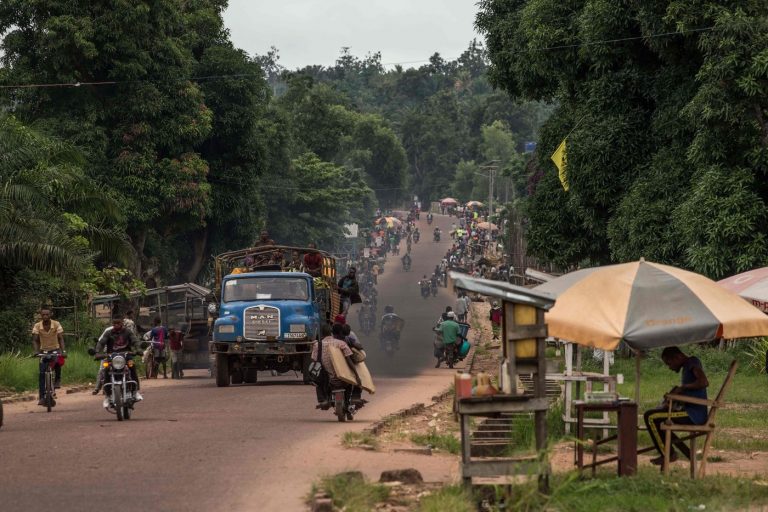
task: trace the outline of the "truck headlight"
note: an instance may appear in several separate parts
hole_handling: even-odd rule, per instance
[[[234,333],[235,329],[235,325],[220,325],[218,328],[218,332],[221,333],[226,333],[230,334]]]
[[[306,331],[306,326],[303,324],[290,324],[290,332],[293,333],[305,333]]]

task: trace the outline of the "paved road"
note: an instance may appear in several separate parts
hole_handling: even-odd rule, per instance
[[[405,456],[345,451],[339,447],[338,437],[348,430],[360,430],[383,415],[416,402],[425,402],[450,384],[451,371],[433,369],[430,327],[452,298],[443,288],[436,299],[421,299],[416,281],[436,265],[449,243],[433,244],[429,226],[421,221],[422,241],[413,246],[413,271],[405,274],[396,259],[390,259],[378,285],[382,304],[393,304],[406,321],[401,350],[392,359],[377,350],[375,340],[363,341],[368,346],[369,361],[378,389],[370,404],[358,412],[354,423],[338,423],[330,412],[314,410],[314,389],[286,376],[274,378],[260,372],[260,384],[219,388],[200,371],[192,371],[184,381],[161,381],[144,383],[145,402],[138,405],[132,421],[119,423],[100,407],[100,399],[85,393],[63,397],[50,415],[31,403],[6,406],[6,424],[0,432],[0,509],[4,512],[52,509],[58,512],[101,510],[123,502],[132,510],[237,511],[280,511],[303,510],[302,499],[316,475],[355,467],[371,473],[407,462]],[[446,464],[426,463],[426,479],[447,478]],[[447,233],[450,219],[436,215],[436,222]],[[351,324],[357,324],[354,309]]]

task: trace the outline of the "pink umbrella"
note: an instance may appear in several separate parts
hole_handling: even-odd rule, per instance
[[[751,303],[765,313],[768,313],[768,267],[763,267],[729,277],[717,282],[722,286],[732,292],[737,294]]]
[[[456,205],[459,203],[458,200],[448,197],[440,200],[440,203],[444,205],[446,205],[451,204]]]

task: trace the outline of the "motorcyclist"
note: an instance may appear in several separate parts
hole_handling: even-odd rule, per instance
[[[359,323],[361,328],[364,332],[368,332],[368,328],[365,327],[365,323],[366,321],[370,322],[370,329],[372,329],[374,325],[375,319],[373,312],[372,302],[367,296],[363,302],[358,312]]]
[[[428,276],[424,275],[423,276],[422,280],[419,281],[419,285],[421,290],[422,297],[426,298],[427,297],[429,296],[430,292],[431,280],[426,277]]]
[[[458,344],[462,339],[461,332],[461,327],[455,320],[456,316],[452,310],[446,313],[446,319],[433,329],[442,335],[442,340],[445,347],[445,359],[451,369],[454,363]],[[440,362],[439,359],[436,367],[439,367]]]
[[[428,224],[431,224],[433,220],[433,216],[432,212],[429,212],[427,215],[427,220]]]
[[[412,261],[411,257],[409,253],[406,253],[401,259],[403,267],[403,269],[407,271],[410,270],[411,265]]]
[[[433,232],[433,237],[435,242],[439,242],[441,237],[441,232],[439,228],[437,227],[436,227]]]
[[[394,313],[394,307],[391,305],[387,305],[384,310],[384,314],[381,319],[380,330],[380,341],[383,347],[385,339],[391,339],[393,347],[398,350],[401,330],[404,325],[404,320]]]
[[[118,352],[138,352],[139,348],[139,343],[134,333],[124,327],[123,320],[118,317],[113,320],[112,330],[104,332],[96,345],[95,349],[97,353],[105,353],[110,354]],[[131,365],[129,369],[131,379],[136,382],[135,400],[140,401],[144,399],[139,391],[140,385],[140,381],[136,369],[136,365]],[[104,408],[109,406],[109,399],[105,398]],[[103,373],[99,381],[103,381]]]
[[[439,275],[435,272],[430,278],[430,290],[433,295],[437,295],[437,291],[439,280]]]
[[[418,228],[417,226],[414,230],[413,235],[413,239],[414,243],[418,243],[420,238],[420,233]]]

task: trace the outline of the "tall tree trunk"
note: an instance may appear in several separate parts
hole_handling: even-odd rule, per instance
[[[133,272],[138,279],[142,279],[142,273],[144,258],[144,249],[147,237],[147,229],[144,227],[139,227],[131,235],[131,242],[136,254],[136,257]]]
[[[192,261],[185,275],[187,282],[195,282],[204,265],[206,258],[206,251],[209,234],[209,227],[207,226],[195,233],[193,241],[193,256]]]

